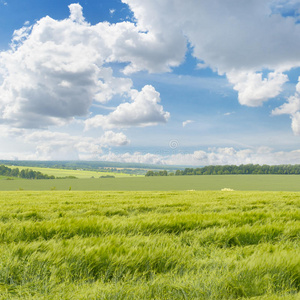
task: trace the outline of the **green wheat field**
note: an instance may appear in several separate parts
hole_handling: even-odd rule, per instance
[[[200,176],[163,176],[151,177],[133,176],[114,178],[91,178],[69,179],[39,180],[17,179],[9,180],[5,177],[0,178],[0,191],[32,190],[41,191],[45,190],[76,191],[160,191],[187,190],[220,190],[224,188],[229,188],[242,191],[300,191],[300,175],[202,175]]]
[[[7,192],[1,191],[0,199],[0,299],[270,299],[300,299],[300,193],[294,192],[183,191],[159,192],[92,191],[88,192],[72,191],[21,191]]]

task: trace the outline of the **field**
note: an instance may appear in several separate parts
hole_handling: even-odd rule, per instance
[[[182,190],[220,190],[224,188],[230,188],[236,190],[241,190],[274,191],[300,191],[300,175],[202,175],[200,176],[178,176],[140,177],[132,176],[117,178],[71,179],[45,180],[0,180],[0,190],[5,191],[28,190],[34,190],[38,191],[45,190],[76,190],[81,191],[104,190],[109,191],[113,190],[118,191],[159,191]]]
[[[132,175],[123,173],[111,172],[103,171],[95,172],[97,171],[77,170],[66,169],[46,168],[35,167],[19,166],[7,166],[10,168],[19,168],[19,170],[26,169],[31,169],[38,172],[49,175],[54,175],[55,177],[59,177],[74,176],[81,179],[86,179],[94,177],[94,178],[98,178],[101,176],[111,175],[117,177],[121,177],[138,176],[136,175]]]
[[[249,299],[300,299],[300,192],[231,192],[183,191],[161,192],[95,192],[53,191],[35,192],[20,191],[16,192],[0,192],[0,299]]]

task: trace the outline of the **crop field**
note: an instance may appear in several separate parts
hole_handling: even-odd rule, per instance
[[[40,172],[44,174],[50,175],[54,175],[55,177],[59,177],[74,176],[81,179],[85,179],[95,177],[93,178],[98,178],[101,176],[109,175],[117,177],[123,177],[136,176],[138,175],[133,175],[122,173],[103,171],[95,172],[97,171],[78,170],[64,169],[48,168],[17,166],[7,166],[10,168],[19,168],[19,170],[26,169],[31,169],[34,171]]]
[[[181,191],[161,192],[49,191],[40,192],[28,191],[2,192],[0,194],[0,299],[250,299],[300,299],[300,193],[294,192]]]
[[[248,190],[267,191],[300,191],[300,175],[203,175],[199,176],[175,176],[141,177],[131,176],[120,178],[59,179],[57,180],[0,180],[0,190],[5,191],[28,190],[34,190],[38,191],[47,190],[62,190],[66,191],[70,190],[85,191],[100,190],[105,191],[159,191],[182,190],[220,190],[224,188],[229,188],[242,191]]]

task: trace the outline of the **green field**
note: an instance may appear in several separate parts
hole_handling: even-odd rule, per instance
[[[94,177],[95,178],[99,178],[100,176],[111,175],[117,177],[122,177],[139,176],[137,175],[133,175],[122,173],[118,173],[103,171],[105,170],[101,171],[95,172],[97,171],[77,170],[66,169],[46,168],[35,167],[17,166],[7,166],[10,168],[19,168],[19,170],[26,169],[30,169],[34,171],[40,172],[44,174],[50,175],[54,175],[55,177],[59,177],[74,176],[81,179],[86,179]]]
[[[20,189],[27,190],[70,190],[96,190],[137,191],[159,191],[182,190],[220,190],[224,188],[230,188],[236,190],[278,191],[300,191],[300,175],[203,175],[199,176],[170,176],[166,177],[162,176],[154,177],[131,177],[131,176],[120,178],[69,179],[49,180],[0,180],[0,190],[7,191],[15,191]]]
[[[177,192],[57,192],[33,192],[20,191],[16,192],[0,192],[0,299],[251,299],[300,299],[300,193],[290,192],[220,192],[187,191]]]

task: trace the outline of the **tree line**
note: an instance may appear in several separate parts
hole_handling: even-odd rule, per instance
[[[165,170],[156,172],[151,170],[148,171],[145,176],[169,176],[200,175],[213,175],[248,174],[300,174],[300,165],[258,165],[248,164],[246,165],[224,165],[208,166],[197,168],[186,168],[183,170],[177,170],[174,172],[169,172]]]
[[[22,169],[21,171],[17,168],[10,168],[3,165],[0,165],[0,175],[2,176],[15,177],[29,179],[55,179],[55,176],[51,175],[44,174],[38,171],[35,171],[31,169]]]

